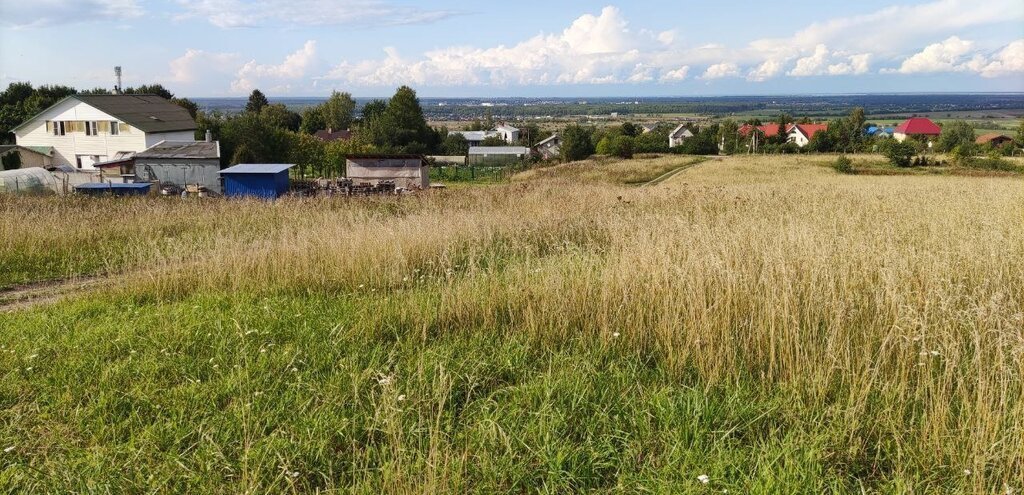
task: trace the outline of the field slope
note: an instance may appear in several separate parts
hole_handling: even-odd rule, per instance
[[[0,487],[4,492],[403,493],[642,492],[646,493],[1001,492],[1024,488],[1024,181],[1016,177],[840,176],[817,160],[797,157],[691,159],[672,157],[578,163],[526,172],[501,185],[463,188],[413,197],[259,202],[0,198],[0,288],[73,278],[91,281],[35,304],[20,301],[0,314]],[[648,187],[637,187],[685,165],[686,169]]]

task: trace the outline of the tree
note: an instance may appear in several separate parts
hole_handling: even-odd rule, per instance
[[[912,159],[916,153],[916,148],[911,144],[907,142],[898,142],[894,140],[885,146],[883,152],[892,164],[898,167],[910,167]]]
[[[294,131],[298,131],[301,124],[301,116],[297,113],[290,110],[283,104],[279,103],[275,104],[270,104],[263,107],[259,114],[261,119],[268,125],[280,129]]]
[[[620,158],[629,159],[633,157],[634,149],[634,137],[627,135],[621,135],[612,139],[610,152],[611,154]]]
[[[498,136],[489,136],[484,138],[481,142],[480,146],[505,146],[509,144],[502,137]]]
[[[848,144],[854,149],[858,149],[862,146],[864,139],[864,129],[866,118],[864,109],[860,107],[856,107],[852,111],[847,121],[848,125],[846,130],[850,133]]]
[[[308,134],[312,134],[321,129],[326,129],[326,124],[323,113],[323,109],[320,105],[316,105],[305,108],[302,113],[300,127],[301,132]]]
[[[975,145],[975,131],[973,126],[967,122],[963,121],[954,121],[943,126],[937,145],[939,151],[946,152],[952,152],[956,147],[960,149],[961,153],[971,153]]]
[[[10,170],[19,169],[22,164],[20,152],[16,149],[5,154],[0,157],[0,170]]]
[[[406,86],[401,86],[388,102],[385,111],[369,120],[368,131],[371,142],[382,149],[391,150],[406,153],[425,153],[437,150],[441,142],[441,136],[427,125],[422,108],[414,90]]]
[[[293,133],[289,133],[290,143],[288,157],[288,162],[296,164],[300,176],[305,177],[307,170],[313,174],[321,177],[333,174],[325,162],[325,144],[319,139],[308,134]]]
[[[258,89],[254,89],[251,93],[244,111],[258,114],[261,112],[262,108],[269,104],[267,97]]]
[[[622,124],[621,129],[622,134],[626,136],[635,137],[641,134],[641,128],[630,122],[626,122]]]
[[[150,94],[159,96],[166,99],[171,100],[174,98],[174,94],[160,84],[152,84],[148,85],[143,85],[136,88],[130,87],[122,91],[125,94]]]
[[[1022,119],[1017,129],[1016,136],[1016,145],[1024,147],[1024,119]]]
[[[612,155],[612,140],[609,136],[605,136],[598,141],[595,147],[595,153],[601,155]]]
[[[351,94],[333,91],[331,95],[321,106],[321,111],[326,128],[337,130],[348,130],[351,126],[356,104]]]
[[[565,128],[562,133],[562,139],[561,154],[564,161],[575,161],[585,159],[595,152],[591,139],[592,130],[574,124]]]
[[[442,143],[442,152],[448,156],[462,156],[468,154],[469,145],[464,135],[460,133],[453,134],[448,134]]]
[[[199,110],[198,104],[186,98],[172,98],[171,102],[186,109],[194,120],[197,118]]]
[[[361,116],[364,123],[370,122],[383,115],[387,108],[387,101],[378,99],[376,99],[365,104],[361,112]]]

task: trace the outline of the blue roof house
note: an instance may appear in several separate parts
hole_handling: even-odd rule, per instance
[[[276,199],[288,192],[289,188],[289,181],[288,170],[295,164],[240,164],[220,171],[223,181],[223,190],[225,195],[229,197],[253,197],[267,199]]]

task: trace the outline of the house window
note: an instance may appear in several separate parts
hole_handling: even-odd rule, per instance
[[[111,121],[110,124],[110,134],[113,135],[118,135],[120,134],[119,130],[118,123],[117,121]]]
[[[97,123],[96,121],[85,121],[85,132],[87,136],[94,136],[98,134]]]
[[[65,121],[52,121],[52,131],[54,136],[65,136]]]

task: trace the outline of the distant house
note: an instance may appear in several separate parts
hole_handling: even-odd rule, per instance
[[[519,140],[520,136],[520,130],[512,126],[503,123],[494,129],[498,134],[506,143],[513,144]]]
[[[922,137],[926,139],[937,137],[941,134],[941,128],[929,119],[917,117],[908,119],[895,128],[893,135],[894,138],[901,142],[905,140],[909,137]]]
[[[466,140],[470,147],[478,146],[486,139],[490,137],[499,137],[499,134],[495,131],[450,131],[448,135],[450,136],[455,135],[462,135]]]
[[[530,149],[525,147],[513,146],[498,146],[496,147],[470,147],[468,154],[468,161],[470,166],[502,166],[512,164],[523,160],[529,157],[530,153]]]
[[[221,192],[220,177],[220,160],[221,156],[219,141],[163,141],[133,156],[135,182],[150,182],[162,184],[172,184],[182,188],[189,186],[202,186],[214,192]]]
[[[869,126],[865,130],[865,135],[875,137],[892,137],[894,130],[892,127]]]
[[[224,180],[224,195],[231,197],[249,197],[267,199],[276,199],[287,193],[290,186],[288,171],[295,164],[241,164],[219,171]]]
[[[34,167],[47,168],[51,166],[51,163],[53,151],[53,147],[30,147],[15,145],[0,145],[0,159],[2,163],[0,170],[18,168],[29,168]],[[16,162],[17,166],[13,166]]]
[[[786,125],[784,131],[787,138],[787,142],[791,142],[800,147],[806,146],[810,141],[813,136],[819,132],[826,131],[828,127],[827,124],[795,124],[791,123]],[[750,136],[752,132],[756,130],[759,136],[763,138],[770,138],[779,135],[780,127],[778,123],[771,122],[760,126],[754,126],[749,124],[745,124],[738,129],[738,134],[745,138]]]
[[[357,183],[364,182],[374,184],[383,181],[394,181],[396,187],[407,189],[426,189],[430,187],[430,169],[429,164],[424,156],[411,154],[363,154],[361,155],[348,155],[346,162],[346,177]]]
[[[787,141],[794,143],[799,147],[803,147],[807,145],[816,133],[828,130],[828,124],[790,124],[788,129],[787,136]]]
[[[470,147],[481,145],[483,141],[489,138],[499,138],[510,144],[517,142],[520,136],[520,129],[505,124],[501,124],[492,130],[480,131],[449,131],[448,136],[459,134],[463,136]]]
[[[542,159],[546,160],[560,157],[561,137],[557,134],[553,134],[553,135],[541,141],[535,145],[534,150]]]
[[[69,165],[82,169],[93,169],[95,163],[111,159],[117,155],[142,151],[162,141],[181,141],[194,139],[196,124],[187,110],[161,97],[153,95],[72,95],[61,100],[12,130],[19,146],[32,149],[39,147],[53,148],[50,165]]]
[[[319,130],[314,133],[314,136],[324,142],[343,141],[351,140],[353,135],[350,130],[335,130],[328,128],[329,129]]]
[[[1014,139],[1007,135],[996,133],[987,133],[989,134],[984,134],[976,138],[976,144],[981,145],[986,145],[994,147],[1001,147],[1014,144],[1015,143]]]
[[[694,137],[694,135],[685,124],[679,124],[669,135],[669,147],[672,148],[680,145],[687,139]]]

